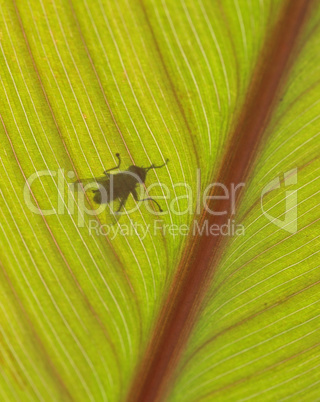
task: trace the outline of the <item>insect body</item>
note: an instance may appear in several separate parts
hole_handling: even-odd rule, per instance
[[[156,169],[164,167],[169,162],[168,158],[163,165],[158,166],[152,165],[146,168],[133,165],[129,167],[129,169],[116,174],[110,174],[109,172],[120,168],[121,162],[120,154],[118,152],[116,156],[118,160],[118,165],[108,170],[104,171],[104,177],[89,179],[81,179],[76,182],[87,183],[89,182],[98,184],[99,188],[92,190],[94,194],[93,200],[98,204],[106,204],[119,199],[119,207],[115,213],[118,214],[124,206],[130,194],[131,194],[136,201],[147,201],[149,200],[155,203],[158,207],[160,212],[163,212],[158,202],[151,198],[151,197],[140,200],[138,199],[138,195],[136,189],[137,185],[145,183],[147,172],[152,169]]]

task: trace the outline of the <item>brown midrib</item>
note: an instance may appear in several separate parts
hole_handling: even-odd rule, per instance
[[[218,264],[221,254],[227,243],[226,239],[216,236],[210,237],[198,236],[189,238],[170,291],[165,301],[150,342],[140,366],[137,371],[128,395],[128,402],[151,402],[163,400],[173,380],[173,375],[183,348],[186,344],[202,302],[208,285]],[[218,175],[211,181],[222,183],[229,189],[232,183],[244,183],[253,164],[269,118],[273,109],[283,81],[289,69],[293,51],[307,14],[308,9],[313,0],[287,0],[284,4],[279,21],[273,29],[266,41],[249,89],[237,123],[233,132]],[[199,224],[208,220],[208,225],[216,224],[221,225],[226,223],[231,215],[213,216],[203,211]],[[228,210],[228,200],[217,200],[211,202],[210,209],[218,211]],[[237,201],[237,205],[240,200],[241,194]]]

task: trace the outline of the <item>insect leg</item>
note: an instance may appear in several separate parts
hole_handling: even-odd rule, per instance
[[[116,153],[116,156],[118,160],[118,165],[114,167],[104,171],[104,174],[107,175],[108,175],[108,172],[114,170],[119,169],[121,164],[121,158],[119,153]]]
[[[125,204],[127,199],[127,197],[122,197],[124,198],[120,198],[120,203],[118,208],[115,212],[115,214],[119,214],[121,210]]]
[[[163,212],[162,208],[161,207],[157,201],[150,197],[148,198],[147,198],[139,200],[137,199],[138,202],[148,201],[152,201],[153,202],[158,206],[159,210],[159,212]]]
[[[149,201],[153,201],[158,207],[160,212],[163,212],[163,209],[162,211],[161,207],[157,201],[150,197],[143,199],[139,200],[138,197],[138,195],[135,189],[134,188],[131,192],[134,198],[137,202]]]

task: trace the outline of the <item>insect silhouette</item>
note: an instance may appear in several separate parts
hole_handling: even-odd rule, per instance
[[[158,169],[166,166],[169,161],[167,158],[165,163],[159,166],[153,164],[150,166],[145,168],[134,165],[130,166],[126,171],[121,171],[115,174],[110,174],[109,172],[120,168],[121,162],[121,158],[119,153],[115,153],[118,160],[118,165],[105,171],[103,177],[88,179],[81,179],[76,181],[75,183],[96,183],[99,188],[92,190],[94,194],[93,200],[98,204],[108,204],[119,199],[119,204],[118,208],[115,212],[115,214],[119,214],[121,210],[124,206],[130,194],[131,194],[135,200],[140,202],[145,201],[151,201],[155,203],[159,209],[160,212],[163,212],[158,202],[150,197],[139,200],[136,188],[138,184],[144,184],[145,182],[148,171],[152,169]]]

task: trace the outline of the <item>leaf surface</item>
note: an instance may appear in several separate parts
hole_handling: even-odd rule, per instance
[[[183,255],[190,251],[190,236],[174,234],[173,225],[192,227],[197,214],[197,188],[202,194],[208,185],[216,180],[227,163],[232,135],[248,102],[248,95],[269,36],[279,22],[287,2],[227,0],[222,2],[181,0],[173,2],[162,0],[132,1],[0,0],[1,36],[0,45],[1,137],[0,160],[1,178],[0,261],[1,271],[0,359],[1,363],[0,392],[1,400],[125,400],[139,373],[139,367],[147,356],[156,351],[149,347],[163,307],[170,306],[170,290]],[[289,67],[274,98],[274,104],[254,158],[248,162],[249,170],[240,202],[232,219],[244,228],[244,235],[226,236],[191,331],[181,350],[176,367],[169,367],[170,379],[164,398],[171,401],[220,400],[315,400],[318,394],[319,328],[319,127],[319,2],[310,0],[308,16],[295,39]],[[143,204],[134,212],[128,212],[137,205],[131,196],[126,205],[127,213],[112,226],[106,213],[96,216],[89,214],[95,206],[92,196],[70,191],[70,183],[79,178],[101,177],[103,171],[117,165],[116,152],[121,153],[123,170],[133,164],[144,167],[171,160],[165,168],[148,171],[146,185],[163,183],[148,189],[166,212],[162,215],[155,214]],[[297,231],[292,232],[295,211],[294,194],[297,194]],[[44,172],[29,187],[25,183],[35,172]],[[190,206],[184,197],[186,193],[184,182],[190,187]],[[287,216],[287,226],[275,224]],[[271,191],[261,194],[271,182]]]

